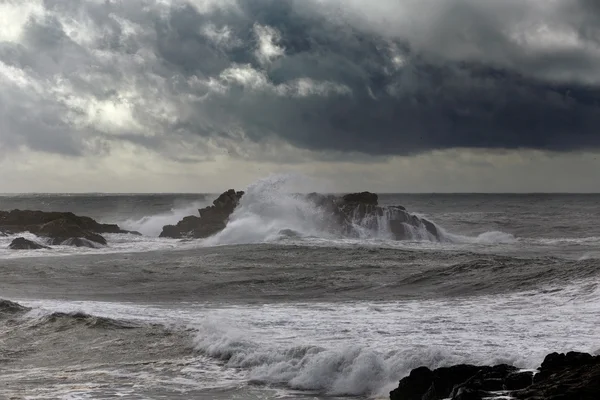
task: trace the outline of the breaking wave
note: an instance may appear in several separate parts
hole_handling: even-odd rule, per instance
[[[319,206],[309,196],[296,192],[298,179],[303,182],[306,178],[286,175],[276,175],[258,181],[250,185],[223,230],[205,241],[205,245],[242,244],[270,242],[290,238],[313,238],[338,239],[345,236],[333,227],[331,211]],[[360,240],[369,239],[393,240],[390,222],[399,213],[405,213],[403,208],[391,207],[382,207],[380,215],[361,215],[357,211],[351,217],[352,237]],[[407,236],[410,240],[438,241],[442,239],[431,234],[422,222],[416,226],[404,224]],[[431,223],[440,232],[439,227]],[[412,216],[417,220],[417,216]]]
[[[436,368],[464,362],[484,364],[510,363],[524,366],[533,365],[538,361],[504,357],[492,357],[488,359],[466,358],[442,349],[433,347],[388,351],[381,351],[361,345],[349,345],[328,349],[317,346],[303,345],[292,347],[275,347],[263,346],[246,339],[234,331],[223,332],[216,328],[209,329],[205,327],[197,336],[195,342],[196,349],[203,354],[222,361],[226,367],[247,370],[249,382],[256,384],[278,385],[297,390],[314,391],[333,396],[351,395],[384,396],[392,389],[396,387],[399,378],[408,374],[412,369],[425,365],[431,368]]]

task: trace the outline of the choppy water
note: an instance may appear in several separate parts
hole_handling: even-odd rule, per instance
[[[58,248],[33,252],[0,251],[0,298],[16,301],[27,308],[0,304],[0,398],[73,399],[150,399],[227,398],[248,399],[349,397],[354,398],[384,398],[402,376],[421,364],[434,367],[461,362],[485,363],[506,362],[529,368],[537,367],[547,352],[574,350],[594,352],[600,349],[600,259],[600,195],[381,195],[380,204],[399,204],[434,221],[444,232],[442,243],[423,240],[396,242],[374,234],[356,240],[320,233],[312,222],[313,211],[268,179],[252,186],[224,232],[208,240],[186,241],[157,238],[162,225],[174,222],[212,200],[212,195],[14,195],[0,197],[0,209],[14,208],[71,211],[142,232],[145,236],[109,235],[109,247],[101,249]],[[299,233],[292,237],[279,234],[285,228]],[[12,237],[0,238],[0,247],[5,248]]]

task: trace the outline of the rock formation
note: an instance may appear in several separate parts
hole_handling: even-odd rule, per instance
[[[412,370],[408,376],[401,379],[398,387],[390,393],[390,400],[479,400],[502,395],[521,400],[540,400],[544,399],[567,400],[585,400],[600,399],[600,357],[584,353],[571,352],[566,354],[553,353],[547,356],[535,375],[530,371],[520,371],[515,367],[507,365],[487,366],[459,365],[433,370],[423,367]]]
[[[217,199],[213,201],[213,205],[203,208],[199,210],[199,216],[188,216],[184,218],[175,225],[165,225],[159,237],[178,238],[188,237],[197,238],[206,238],[215,234],[225,228],[230,216],[238,205],[240,200],[244,193],[230,189],[220,195]]]
[[[0,211],[0,229],[4,232],[13,234],[23,232],[29,232],[38,236],[47,238],[50,245],[67,245],[93,247],[107,244],[106,239],[100,234],[107,233],[127,233],[138,234],[140,233],[121,230],[118,225],[110,224],[102,224],[89,217],[82,216],[78,216],[70,212],[50,212],[23,210],[14,210],[10,211]]]
[[[16,250],[31,250],[44,249],[48,249],[49,247],[40,244],[33,241],[31,241],[22,237],[17,237],[19,238],[14,239],[9,246],[9,249]]]
[[[425,236],[430,239],[439,240],[441,235],[436,226],[431,222],[407,212],[405,208],[400,206],[386,207],[378,205],[378,195],[368,192],[348,194],[342,197],[312,193],[306,195],[306,199],[314,204],[316,208],[320,210],[323,217],[319,222],[324,230],[350,237],[360,237],[365,230],[372,232],[385,232],[395,239],[400,240],[412,239]],[[214,201],[213,205],[199,210],[199,216],[188,216],[184,218],[175,225],[165,225],[160,237],[179,238],[205,238],[213,235],[224,229],[231,215],[239,203],[244,193],[230,189],[222,194]],[[294,230],[293,225],[288,228]]]

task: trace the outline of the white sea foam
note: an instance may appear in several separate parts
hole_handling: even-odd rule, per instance
[[[129,219],[118,224],[122,229],[140,232],[145,236],[158,237],[165,225],[175,224],[186,216],[193,215],[198,215],[198,209],[204,207],[209,204],[206,200],[205,202],[196,201],[177,208],[173,208],[170,212],[163,213],[155,215],[145,216],[139,219]]]
[[[33,318],[55,311],[71,312],[79,311],[98,316],[164,324],[168,326],[192,328],[194,332],[195,346],[202,356],[208,356],[234,371],[243,371],[246,380],[285,386],[292,389],[313,390],[330,394],[342,394],[383,396],[397,384],[398,380],[412,369],[424,365],[434,368],[464,362],[482,364],[510,363],[523,368],[536,368],[548,352],[574,350],[592,352],[596,350],[600,324],[597,299],[600,288],[587,282],[580,282],[555,290],[518,293],[450,300],[418,300],[386,302],[324,303],[294,303],[253,305],[177,304],[159,306],[95,302],[25,301],[25,305],[42,308],[44,312],[30,313]],[[197,368],[212,368],[203,357]]]

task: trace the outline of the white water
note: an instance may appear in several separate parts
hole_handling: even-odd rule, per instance
[[[206,240],[186,241],[157,238],[165,224],[175,224],[185,216],[198,214],[198,209],[211,203],[213,199],[209,198],[206,202],[194,202],[161,214],[146,216],[142,218],[117,221],[122,228],[141,232],[144,236],[122,235],[106,235],[110,245],[96,249],[55,246],[50,250],[22,251],[13,251],[6,249],[12,240],[19,236],[42,242],[43,240],[27,233],[0,238],[0,258],[15,258],[41,256],[132,252],[177,249],[236,244],[271,243],[286,243],[329,246],[355,246],[360,245],[423,250],[427,249],[457,251],[494,251],[514,253],[522,250],[578,259],[598,258],[599,237],[567,238],[525,238],[499,231],[490,231],[474,236],[460,235],[437,225],[441,240],[432,237],[423,226],[417,228],[408,226],[412,240],[404,241],[392,241],[389,227],[390,209],[381,217],[354,221],[354,230],[359,233],[359,238],[347,238],[327,228],[327,215],[304,197],[293,193],[312,190],[327,194],[329,187],[320,182],[298,175],[274,175],[257,181],[248,187],[239,205],[231,216],[229,223],[223,231]],[[434,221],[430,216],[415,214]]]
[[[129,219],[118,224],[122,229],[139,232],[146,236],[158,237],[165,225],[175,224],[185,217],[191,215],[198,215],[198,210],[208,205],[208,201],[204,202],[193,202],[182,207],[172,209],[170,212],[149,216],[145,216],[140,219]]]
[[[27,301],[23,304],[44,309],[31,313],[34,318],[52,311],[81,311],[94,315],[164,324],[168,326],[193,328],[195,346],[202,355],[212,357],[212,363],[203,357],[196,366],[203,385],[207,385],[205,370],[215,371],[213,363],[223,363],[226,369],[221,372],[225,377],[236,371],[241,372],[240,379],[286,386],[292,389],[315,390],[333,395],[349,394],[382,397],[397,384],[397,380],[419,365],[436,367],[466,362],[486,365],[505,362],[524,368],[536,368],[548,352],[577,350],[595,353],[598,349],[597,337],[600,333],[600,304],[597,299],[600,292],[597,285],[582,282],[565,287],[562,291],[516,293],[464,299],[382,302],[239,305],[226,307],[212,304],[143,305],[116,303],[43,301]]]

